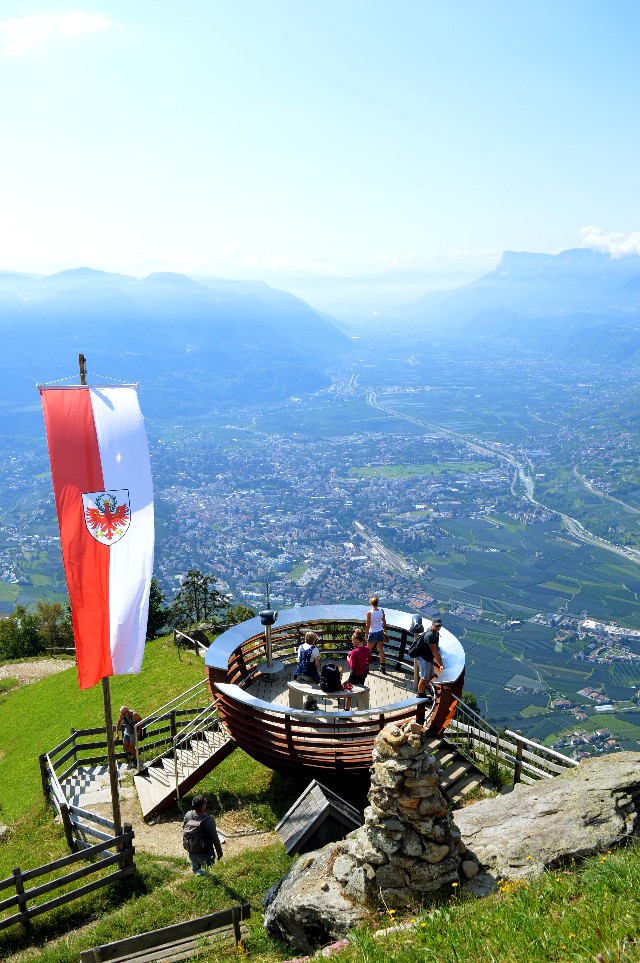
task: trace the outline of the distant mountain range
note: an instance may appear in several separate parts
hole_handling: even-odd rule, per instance
[[[640,256],[633,255],[617,258],[588,249],[572,249],[553,255],[505,252],[496,270],[458,289],[427,294],[400,310],[396,321],[430,336],[438,332],[443,340],[448,335],[509,339],[528,349],[586,360],[620,361],[634,359],[640,362]]]
[[[180,274],[156,273],[142,279],[81,268],[47,276],[0,272],[0,330],[5,361],[0,393],[0,413],[23,406],[40,407],[34,384],[75,377],[79,352],[86,354],[90,381],[100,380],[100,375],[124,381],[140,381],[144,385],[145,411],[163,413],[165,417],[200,414],[217,405],[244,405],[311,392],[329,384],[327,370],[340,354],[349,350],[352,342],[329,319],[290,294],[270,288],[267,284],[200,278],[196,280]]]

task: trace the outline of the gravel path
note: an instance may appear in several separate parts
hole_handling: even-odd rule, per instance
[[[21,684],[27,684],[76,666],[72,658],[44,658],[39,660],[8,663],[0,667],[0,678],[17,678]]]

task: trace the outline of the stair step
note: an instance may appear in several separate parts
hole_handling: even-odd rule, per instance
[[[485,778],[481,773],[473,772],[466,777],[455,783],[447,794],[452,801],[456,801],[462,798],[476,788],[485,784]]]
[[[443,749],[442,751],[435,753],[436,764],[442,768],[447,766],[454,761],[462,757],[454,750],[449,749],[445,750]]]
[[[468,775],[473,768],[472,764],[464,760],[460,760],[450,766],[441,780],[441,786],[445,791],[454,785],[458,780]]]
[[[164,758],[155,765],[150,767],[143,773],[134,777],[134,781],[138,794],[144,818],[146,819],[159,814],[175,802],[177,796],[175,782],[175,771],[173,759]],[[193,759],[190,765],[186,766],[187,771],[179,774],[179,790],[180,796],[184,795],[208,773],[227,757],[236,747],[236,743],[231,738],[227,738],[214,748],[194,758],[191,752],[183,751],[179,752],[179,766],[182,758]]]

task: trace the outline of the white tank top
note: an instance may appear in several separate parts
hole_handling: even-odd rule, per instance
[[[370,622],[370,632],[379,632],[383,630],[383,625],[382,621],[383,615],[383,610],[379,609],[372,609],[370,615],[371,613]]]

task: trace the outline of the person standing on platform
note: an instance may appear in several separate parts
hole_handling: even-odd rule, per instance
[[[423,695],[431,679],[435,677],[434,664],[442,668],[442,659],[439,646],[439,635],[442,624],[440,617],[434,617],[432,621],[431,629],[426,632],[423,637],[421,642],[420,653],[418,657],[419,676],[418,693]]]
[[[364,635],[361,629],[358,628],[353,631],[352,640],[353,647],[349,652],[347,657],[350,668],[350,675],[347,681],[347,686],[360,685],[364,685],[368,674],[369,665],[371,662],[371,651],[365,640]],[[345,710],[351,710],[352,699],[348,695],[345,700]]]
[[[371,609],[366,613],[366,629],[367,641],[372,653],[377,648],[380,664],[380,670],[382,674],[386,674],[385,662],[384,643],[386,636],[387,629],[384,609],[379,608],[379,602],[378,597],[374,595],[370,600]]]

